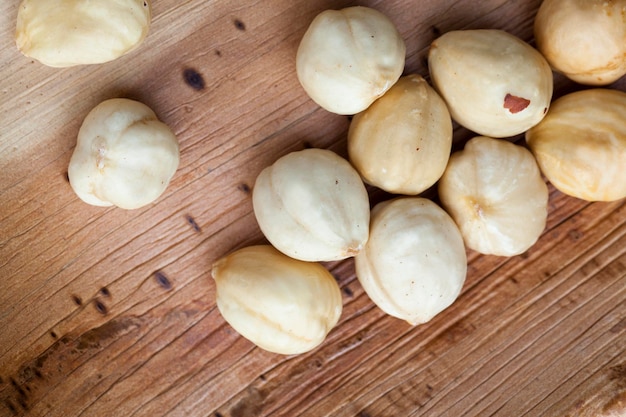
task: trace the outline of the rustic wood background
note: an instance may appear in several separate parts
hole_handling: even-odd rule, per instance
[[[415,327],[385,315],[371,303],[356,280],[352,260],[328,264],[343,290],[344,310],[340,322],[322,346],[307,354],[289,357],[264,352],[236,334],[216,310],[210,269],[213,261],[237,248],[264,241],[252,213],[251,192],[257,173],[283,154],[306,147],[330,148],[345,156],[349,118],[321,111],[304,93],[295,76],[295,54],[300,38],[315,15],[325,9],[359,4],[374,7],[392,18],[407,43],[406,72],[427,76],[426,55],[430,42],[445,31],[467,28],[500,28],[532,42],[532,22],[540,0],[321,1],[154,0],[152,29],[144,44],[130,55],[103,65],[63,69],[47,68],[19,54],[13,40],[18,0],[2,0],[0,12],[0,416],[360,416],[615,416],[626,410],[626,207],[624,203],[589,203],[565,196],[551,187],[548,227],[538,243],[522,256],[503,258],[469,253],[469,271],[464,291],[455,304],[427,324]],[[177,134],[181,147],[181,164],[169,188],[155,204],[135,211],[87,206],[74,195],[65,176],[78,129],[87,112],[102,100],[115,97],[135,98],[149,105]],[[583,88],[556,76],[556,95]],[[455,149],[471,136],[471,132],[456,128]],[[371,188],[372,203],[389,197]],[[626,90],[623,79],[611,87]]]

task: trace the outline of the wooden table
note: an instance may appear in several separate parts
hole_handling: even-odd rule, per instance
[[[469,267],[464,291],[456,303],[425,325],[414,327],[384,314],[367,298],[355,277],[353,260],[327,264],[342,288],[344,308],[340,322],[321,346],[310,353],[289,357],[264,352],[238,335],[222,318],[215,306],[215,287],[210,275],[212,262],[235,249],[264,241],[252,212],[251,189],[260,170],[288,152],[308,147],[329,148],[345,156],[349,118],[324,112],[307,97],[297,81],[294,62],[297,45],[312,18],[322,10],[357,4],[349,1],[249,1],[154,0],[151,32],[141,48],[120,59],[103,65],[63,69],[48,68],[19,54],[13,40],[18,0],[6,0],[0,6],[0,414],[4,416],[337,416],[615,416],[626,411],[626,207],[624,202],[589,203],[566,196],[551,188],[548,227],[537,244],[524,255],[506,258],[468,253]],[[181,145],[181,164],[167,191],[155,204],[134,211],[86,206],[71,190],[66,174],[79,126],[89,110],[104,99],[125,96],[147,103],[175,132]],[[531,42],[533,18],[540,2],[495,0],[381,1],[360,2],[386,13],[397,25],[407,44],[406,72],[427,76],[426,55],[429,43],[441,33],[461,28],[500,28]],[[556,75],[556,96],[581,88]],[[203,76],[205,86],[185,82],[184,71],[190,69]],[[455,149],[473,134],[455,128]],[[373,202],[389,197],[371,188]],[[625,81],[611,87],[626,90]]]

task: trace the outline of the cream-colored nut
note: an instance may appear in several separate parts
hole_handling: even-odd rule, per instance
[[[268,244],[243,248],[220,259],[213,265],[212,274],[216,284],[217,306],[224,319],[241,335],[264,350],[282,354],[300,354],[311,350],[321,344],[340,318],[342,310],[342,301],[340,289],[332,274],[320,264],[296,260],[281,253]]]
[[[97,206],[116,206],[126,209],[135,209],[153,202],[164,192],[179,165],[179,146],[176,138],[168,126],[158,120],[155,114],[148,106],[136,101],[118,98],[104,101],[94,108],[86,117],[79,131],[76,146],[70,161],[68,173],[71,186],[77,195],[86,203]]]
[[[87,64],[97,64],[111,61],[138,47],[147,35],[149,29],[151,16],[151,0],[22,0],[18,10],[16,29],[16,43],[19,50],[26,56],[33,58],[50,67],[66,67]]]
[[[544,0],[538,10],[534,25],[534,32],[538,49],[556,71],[581,84],[594,85],[607,85],[622,77],[626,72],[626,0]]]
[[[359,252],[368,238],[369,214],[369,199],[365,186],[356,170],[346,160],[330,150],[316,149],[306,149],[301,151],[292,152],[280,158],[272,165],[264,169],[257,177],[253,191],[253,207],[255,216],[264,235],[278,250],[296,259],[307,261],[328,261],[344,259],[354,255]]]
[[[528,44],[515,36],[500,30],[488,29],[451,31],[441,36],[432,43],[429,53],[428,62],[431,78],[434,86],[446,102],[453,119],[463,126],[481,135],[500,138],[520,134],[541,121],[549,107],[553,91],[553,76],[550,66],[542,55]]]
[[[326,110],[337,114],[352,115],[364,110],[376,99],[381,96],[398,80],[404,69],[406,46],[394,23],[386,15],[367,7],[357,6],[336,10],[326,10],[316,16],[303,36],[297,52],[296,63],[297,76],[302,86],[312,100]]]
[[[456,225],[446,212],[430,200],[417,197],[399,197],[393,200],[383,202],[376,205],[371,214],[370,237],[363,251],[355,257],[356,274],[359,281],[372,301],[387,314],[404,320],[413,325],[425,323],[451,305],[458,297],[465,281],[467,269],[467,259],[462,237]]]
[[[354,116],[351,122],[348,135],[348,151],[350,160],[366,182],[391,193],[409,195],[417,195],[432,186],[444,172],[450,154],[452,143],[452,121],[445,103],[420,75],[409,75],[400,78],[398,82],[366,110]]]
[[[545,228],[547,216],[548,190],[533,155],[526,149],[505,140],[485,137],[475,137],[468,141],[462,151],[455,152],[451,157],[447,168],[439,183],[439,195],[442,205],[448,212],[459,226],[467,247],[481,253],[504,256],[513,256],[523,253],[535,243]]]
[[[554,187],[566,194],[587,201],[615,201],[626,197],[626,93],[621,91],[601,88],[594,88],[568,94],[554,101],[548,114],[541,123],[529,130],[526,134],[527,144],[537,160],[541,170]]]

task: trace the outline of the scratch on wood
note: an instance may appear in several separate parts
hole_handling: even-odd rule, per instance
[[[101,302],[102,301],[96,299],[95,301],[94,299],[94,306],[97,311],[101,314],[105,315],[108,313],[108,309],[105,304]]]
[[[200,227],[195,220],[191,215],[186,215],[185,217],[188,224],[192,227],[195,232],[201,232],[201,228]]]
[[[156,271],[154,274],[155,279],[160,286],[166,290],[170,290],[172,287],[171,283],[167,277],[164,273],[160,271]]]
[[[352,290],[348,287],[347,286],[343,288],[343,291],[346,296],[351,298],[354,295]]]
[[[14,405],[9,399],[5,400],[5,404],[6,406],[12,414],[17,415],[18,413],[18,411]]]
[[[197,91],[202,91],[205,87],[205,82],[203,76],[198,72],[194,69],[190,68],[186,68],[183,72],[183,76],[185,83],[193,89]]]
[[[610,379],[614,381],[617,381],[618,385],[623,388],[626,388],[626,363],[624,363],[611,367],[610,370],[611,374],[610,375]]]
[[[248,194],[252,191],[251,190],[250,186],[245,183],[243,183],[238,186],[238,188],[239,190],[247,194]]]
[[[239,30],[244,31],[246,30],[246,26],[245,26],[244,22],[239,19],[235,19],[234,22],[235,27]]]
[[[266,395],[261,391],[253,387],[248,387],[246,396],[237,402],[231,410],[230,415],[233,417],[246,417],[259,415],[261,413]]]
[[[75,304],[79,306],[83,305],[82,304],[82,300],[79,296],[75,295],[72,295],[72,299]]]
[[[5,389],[0,389],[0,407],[3,403],[13,414],[20,414],[28,410],[60,382],[63,380],[88,358],[100,351],[122,336],[131,332],[140,327],[141,320],[134,316],[117,318],[73,338],[66,336],[57,340],[45,351],[37,357],[23,363],[15,374],[9,377]]]

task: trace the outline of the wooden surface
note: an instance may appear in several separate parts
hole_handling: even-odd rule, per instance
[[[343,289],[344,311],[339,323],[322,346],[307,354],[289,357],[264,352],[236,334],[216,310],[210,268],[213,261],[239,247],[264,242],[251,210],[251,189],[259,171],[285,153],[307,147],[329,148],[345,156],[349,118],[326,113],[309,100],[297,81],[294,64],[297,45],[311,19],[322,10],[357,4],[349,1],[248,1],[154,0],[152,30],[141,48],[114,62],[96,66],[62,69],[47,68],[17,53],[13,39],[18,0],[4,0],[0,10],[0,415],[63,416],[478,416],[617,416],[626,409],[626,208],[624,201],[592,204],[568,197],[551,188],[548,227],[538,243],[522,256],[503,258],[469,253],[468,279],[458,302],[427,324],[414,327],[385,315],[369,301],[356,279],[352,260],[327,264]],[[149,105],[177,134],[181,147],[181,164],[169,188],[156,204],[134,211],[86,206],[73,194],[65,175],[80,124],[89,110],[105,98],[131,97]],[[406,71],[427,75],[425,56],[429,44],[439,33],[462,28],[501,28],[532,42],[532,20],[540,1],[468,0],[420,1],[383,0],[358,3],[377,8],[394,20],[407,44]],[[185,82],[184,71],[192,68],[204,78],[205,86]],[[556,95],[581,88],[556,76]],[[455,149],[472,135],[459,127],[455,131]],[[372,203],[389,197],[372,189]],[[623,79],[612,87],[626,89]]]

